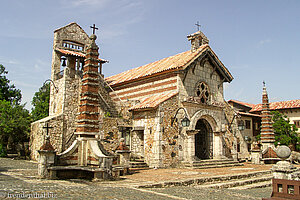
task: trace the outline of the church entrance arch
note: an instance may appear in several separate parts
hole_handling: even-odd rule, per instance
[[[207,120],[203,119],[199,119],[196,124],[195,129],[197,132],[195,136],[195,156],[200,159],[212,159],[213,157],[213,132],[211,127]]]

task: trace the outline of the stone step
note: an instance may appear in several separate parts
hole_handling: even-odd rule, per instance
[[[272,186],[272,181],[270,180],[266,181],[250,184],[248,185],[239,186],[231,188],[228,189],[237,190],[243,190],[257,188],[262,188]]]
[[[272,175],[270,170],[265,170],[263,171],[249,172],[236,174],[226,175],[221,175],[209,177],[203,177],[190,179],[184,180],[174,181],[160,182],[153,184],[149,184],[141,185],[138,187],[143,188],[161,188],[165,187],[182,186],[194,185],[197,187],[206,184],[206,185],[210,184],[221,183],[221,182],[237,180],[246,179],[253,177],[257,177],[268,176]]]
[[[194,163],[202,163],[215,162],[213,163],[228,161],[233,161],[233,159],[208,159],[204,160],[194,161]]]
[[[146,163],[138,162],[131,162],[129,163],[133,166],[147,166],[147,164]]]
[[[235,180],[233,180],[222,182],[210,184],[205,184],[197,186],[197,188],[211,188],[218,189],[227,188],[231,188],[235,187],[248,185],[256,183],[264,182],[268,181],[270,182],[272,178],[272,175],[266,175],[268,176],[254,177],[241,179]]]
[[[136,160],[134,161],[130,161],[131,168],[138,169],[136,168],[143,169],[149,169],[149,166],[146,164],[148,163],[146,163],[142,160],[138,161]]]
[[[148,166],[147,167],[135,168],[130,168],[130,171],[133,172],[137,171],[146,170],[150,169]]]
[[[197,166],[193,166],[190,168],[197,169],[204,169],[213,168],[217,168],[232,167],[238,166],[242,166],[245,164],[239,163],[230,163],[228,164],[217,164],[209,165]]]
[[[144,159],[138,158],[136,158],[130,161],[131,162],[144,162]]]
[[[239,162],[237,161],[220,161],[216,162],[202,162],[192,163],[193,166],[205,166],[216,165],[231,164],[239,164]]]

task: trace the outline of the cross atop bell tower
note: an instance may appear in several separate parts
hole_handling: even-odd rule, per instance
[[[92,24],[94,25],[89,27],[93,29],[93,34],[95,34],[95,30],[99,30],[98,29],[95,25],[96,24]]]

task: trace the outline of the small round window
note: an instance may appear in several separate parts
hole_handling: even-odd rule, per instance
[[[200,97],[201,104],[202,103],[207,103],[209,99],[209,88],[207,84],[203,82],[201,82],[197,84],[196,91],[196,96]]]

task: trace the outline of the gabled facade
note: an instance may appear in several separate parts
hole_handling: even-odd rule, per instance
[[[142,158],[151,167],[164,167],[175,166],[181,163],[191,163],[196,160],[207,159],[219,159],[231,157],[235,149],[233,133],[228,130],[233,115],[232,110],[224,100],[223,95],[223,83],[232,81],[233,77],[209,46],[208,40],[202,32],[199,31],[187,37],[191,42],[191,49],[182,53],[106,78],[102,74],[102,64],[107,61],[99,59],[99,77],[100,83],[98,93],[99,108],[93,111],[99,113],[99,132],[98,139],[106,150],[113,153],[121,137],[125,139],[125,143],[131,151],[131,158]],[[52,79],[57,87],[51,85],[50,116],[32,124],[31,144],[33,152],[38,147],[37,143],[42,140],[42,123],[49,122],[54,127],[52,141],[53,146],[60,152],[66,149],[71,143],[75,130],[74,123],[78,112],[79,100],[79,92],[82,87],[79,83],[82,78],[80,74],[81,58],[85,56],[85,45],[90,43],[89,38],[77,24],[73,23],[55,31],[52,67]],[[68,63],[62,76],[57,75],[65,57]],[[191,122],[186,126],[181,126],[181,120],[186,118]],[[63,46],[69,43],[78,47],[72,49]]]

